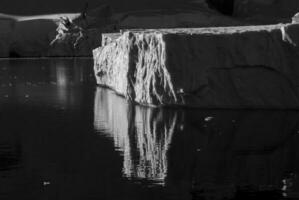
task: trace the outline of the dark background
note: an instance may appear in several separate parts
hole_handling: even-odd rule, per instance
[[[74,12],[78,12],[82,11],[86,3],[88,3],[90,9],[106,4],[110,5],[114,11],[127,11],[143,9],[169,8],[195,8],[194,5],[194,0],[84,0],[80,1],[76,0],[21,0],[1,0],[0,5],[0,13],[4,13],[22,15],[45,14],[49,13]]]

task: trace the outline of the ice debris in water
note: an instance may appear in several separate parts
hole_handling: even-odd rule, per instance
[[[181,124],[179,127],[179,128],[182,132],[184,129],[184,125]]]
[[[50,181],[45,181],[44,180],[43,185],[46,186],[51,184]]]
[[[210,117],[206,117],[204,120],[207,122],[211,121],[213,118],[214,117],[208,116]]]

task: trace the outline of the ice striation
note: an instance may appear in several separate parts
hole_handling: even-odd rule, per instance
[[[154,106],[169,105],[179,105],[208,108],[299,108],[299,70],[298,66],[299,60],[298,38],[299,24],[277,24],[279,25],[231,27],[184,29],[155,29],[126,31],[118,35],[114,34],[103,36],[103,46],[94,50],[94,67],[97,83],[111,88],[128,99],[141,104]]]

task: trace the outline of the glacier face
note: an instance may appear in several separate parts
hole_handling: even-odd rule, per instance
[[[94,50],[94,66],[97,83],[111,88],[127,98],[140,104],[157,106],[164,105],[179,105],[210,108],[299,108],[298,87],[299,83],[298,58],[298,39],[299,24],[280,24],[279,25],[209,28],[185,29],[165,29],[126,31],[116,38],[107,41],[104,46]]]

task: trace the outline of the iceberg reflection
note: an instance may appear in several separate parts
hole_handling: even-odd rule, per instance
[[[123,98],[118,96],[113,92],[107,89],[97,88],[95,97],[94,124],[96,130],[100,133],[112,138],[116,149],[122,153],[124,158],[123,165],[123,176],[132,179],[154,181],[154,184],[163,184],[167,194],[175,199],[190,199],[194,198],[205,199],[226,199],[241,198],[253,194],[265,194],[262,192],[271,192],[279,199],[285,196],[299,198],[299,182],[298,178],[299,166],[299,150],[298,146],[299,138],[299,112],[293,111],[259,111],[233,110],[229,111],[217,110],[167,109],[155,109],[132,105]]]
[[[135,107],[135,119],[136,135],[135,137],[137,141],[136,145],[138,150],[139,156],[137,167],[132,175],[137,177],[144,178],[150,178],[156,180],[164,180],[166,176],[167,172],[168,165],[167,160],[167,152],[172,139],[172,138],[177,120],[177,116],[175,112],[172,116],[165,116],[165,114],[161,109],[157,110],[141,107]]]
[[[299,138],[298,132],[299,118],[298,112],[294,111],[223,111],[189,111],[184,112],[184,132],[174,132],[171,146],[168,153],[168,161],[169,165],[168,172],[165,183],[169,192],[175,196],[193,195],[193,198],[206,199],[243,199],[249,196],[256,195],[274,195],[276,199],[283,199],[283,195],[294,198],[299,198],[299,182],[298,178],[299,166],[299,150],[298,146]],[[286,186],[288,192],[281,191],[285,184]],[[212,116],[211,120],[205,120],[208,116]],[[292,184],[285,183],[283,182],[291,182]]]
[[[124,155],[123,171],[123,175],[128,178],[134,178],[154,181],[163,184],[164,180],[166,176],[168,167],[167,160],[167,153],[174,131],[177,119],[176,114],[167,115],[160,109],[154,109],[131,105],[123,98],[119,97],[113,92],[107,89],[97,88],[95,99],[95,119],[94,124],[96,129],[109,137],[113,138],[114,144],[117,150],[119,150]]]

